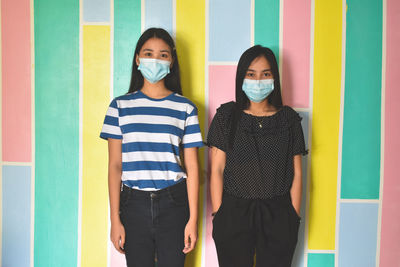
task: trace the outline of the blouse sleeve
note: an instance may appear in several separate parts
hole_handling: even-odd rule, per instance
[[[118,105],[116,99],[114,99],[110,104],[105,117],[101,133],[100,132],[100,137],[107,140],[107,139],[111,138],[112,139],[122,139],[122,133],[119,122],[119,112]]]
[[[296,112],[296,118],[292,126],[292,131],[293,151],[293,155],[300,155],[298,154],[304,155],[308,154],[308,150],[306,150],[305,145],[305,143],[303,131],[301,123],[302,118]]]
[[[198,117],[197,108],[193,107],[186,119],[185,124],[184,134],[182,138],[182,142],[183,148],[200,147],[204,146],[203,142],[200,129]]]
[[[224,135],[223,118],[221,112],[217,112],[212,121],[208,132],[207,141],[207,145],[210,147],[216,147],[221,150],[225,152],[226,152],[226,136]]]

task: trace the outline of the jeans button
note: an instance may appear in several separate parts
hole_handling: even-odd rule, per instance
[[[151,199],[153,199],[157,196],[156,195],[155,193],[151,193],[150,195]]]

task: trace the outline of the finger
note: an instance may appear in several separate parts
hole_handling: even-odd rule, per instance
[[[183,252],[186,254],[188,251],[188,247],[189,249],[190,245],[189,235],[185,233],[184,243],[184,247]]]
[[[114,241],[113,244],[116,250],[122,254],[124,254],[124,252],[121,248],[118,241]]]
[[[197,238],[193,237],[190,237],[190,247],[188,249],[187,253],[188,253],[193,250],[194,250],[195,246],[196,246]]]
[[[120,246],[123,250],[124,249],[125,241],[125,234],[121,234],[121,242]]]

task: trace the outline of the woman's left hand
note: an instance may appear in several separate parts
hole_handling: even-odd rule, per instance
[[[194,220],[189,219],[188,223],[186,225],[184,234],[185,238],[184,242],[185,244],[185,248],[184,246],[183,252],[186,254],[193,250],[195,247],[197,239],[197,222]]]

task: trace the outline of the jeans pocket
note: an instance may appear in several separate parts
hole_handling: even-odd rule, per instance
[[[178,206],[184,206],[188,205],[188,196],[186,188],[184,190],[172,191],[168,191],[168,195],[169,199],[173,205]]]
[[[120,209],[119,207],[120,212],[120,214],[127,205],[130,199],[132,192],[131,192],[127,190],[123,190],[122,192],[121,190],[120,197]]]

